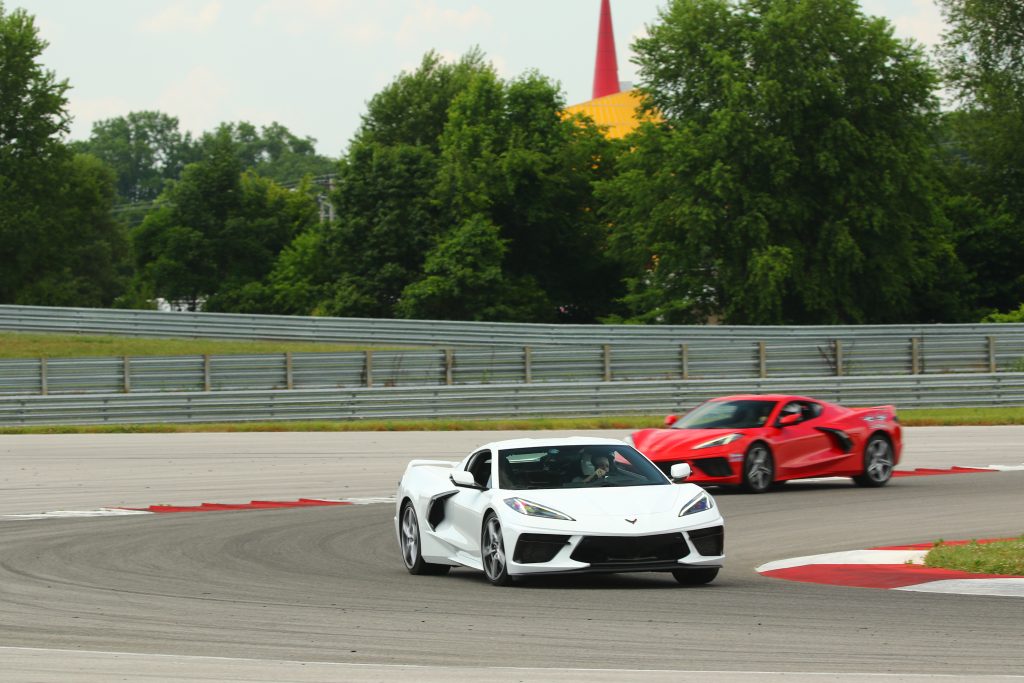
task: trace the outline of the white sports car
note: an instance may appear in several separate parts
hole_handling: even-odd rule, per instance
[[[584,437],[502,440],[478,448],[460,462],[415,459],[408,464],[397,491],[395,527],[405,566],[413,574],[445,574],[453,565],[482,570],[493,585],[506,585],[523,576],[556,573],[670,571],[680,584],[705,584],[715,579],[724,558],[724,523],[712,496],[694,483],[677,483],[690,475],[689,464],[672,466],[671,479],[634,448],[619,440]]]

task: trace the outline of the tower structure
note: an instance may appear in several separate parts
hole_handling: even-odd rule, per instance
[[[593,85],[592,98],[596,99],[620,92],[616,54],[610,7],[610,0],[602,0],[599,23],[597,51]]]

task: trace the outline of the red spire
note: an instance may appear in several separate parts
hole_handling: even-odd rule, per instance
[[[602,0],[592,97],[593,99],[620,92],[616,56],[610,6],[610,0]]]

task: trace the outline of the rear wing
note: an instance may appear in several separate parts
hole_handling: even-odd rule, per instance
[[[432,460],[428,459],[418,459],[408,462],[407,469],[423,466],[433,466],[455,468],[461,461]]]
[[[892,404],[852,409],[857,416],[871,421],[873,417],[878,420],[892,419],[898,421],[896,413],[896,407]]]

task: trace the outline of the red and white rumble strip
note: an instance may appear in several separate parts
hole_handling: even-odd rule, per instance
[[[800,557],[768,563],[757,567],[756,571],[767,577],[803,582],[845,586],[901,590],[905,591],[1017,597],[1024,597],[1024,576],[990,575],[927,567],[923,566],[923,559],[933,544],[924,543],[901,546],[889,546]],[[979,543],[1011,539],[978,539]],[[970,541],[948,541],[944,544],[964,544]]]
[[[229,504],[207,503],[191,506],[159,505],[151,505],[145,508],[103,508],[83,511],[63,510],[38,513],[12,514],[0,515],[0,519],[41,519],[64,518],[105,517],[194,512],[209,512],[233,510],[249,510],[348,505],[360,505],[380,503],[394,503],[394,498],[388,497],[368,498],[322,499],[301,498],[295,501],[252,501],[248,503]]]

